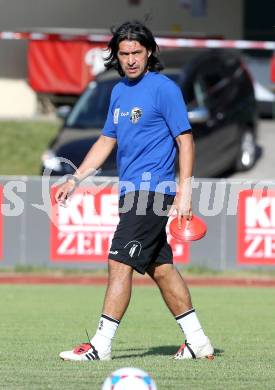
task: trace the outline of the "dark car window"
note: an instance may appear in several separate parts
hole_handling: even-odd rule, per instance
[[[82,95],[73,108],[71,112],[66,121],[65,126],[69,128],[102,128],[106,120],[107,114],[111,93],[113,86],[117,83],[118,79],[111,79],[109,80],[105,80],[98,83],[94,82],[90,84],[90,85]]]
[[[241,64],[239,58],[234,55],[227,54],[229,55],[225,56],[224,57],[224,63],[225,71],[230,77],[234,76],[236,72],[240,71],[241,67]]]
[[[210,110],[212,106],[218,108],[221,104],[221,96],[225,95],[224,89],[230,86],[230,80],[225,71],[224,64],[220,59],[213,59],[204,63],[202,68],[199,70],[194,82],[194,87],[196,98],[200,106],[201,105],[206,105]]]
[[[205,64],[205,67],[199,78],[202,84],[203,89],[209,93],[212,93],[216,91],[221,86],[223,79],[224,81],[225,73],[222,65],[220,62],[216,64],[214,62],[210,62],[207,64]]]

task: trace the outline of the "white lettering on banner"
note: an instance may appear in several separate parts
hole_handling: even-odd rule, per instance
[[[94,224],[99,223],[99,219],[95,212],[94,197],[93,195],[85,194],[81,193],[77,193],[71,198],[69,202],[69,206],[65,208],[61,206],[58,211],[59,211],[58,216],[58,225],[79,225],[92,223]]]
[[[113,235],[113,231],[112,233],[102,233],[76,232],[68,233],[60,232],[58,235],[58,239],[60,243],[57,249],[57,253],[60,255],[83,255],[88,256],[93,255],[97,255],[99,256],[103,254],[105,247],[106,242],[108,247],[110,246]]]
[[[116,225],[118,222],[118,198],[117,194],[103,194],[101,197],[101,222],[102,224],[111,225]]]
[[[72,233],[65,234],[61,233],[62,234],[58,234],[58,238],[61,242],[60,246],[58,247],[57,252],[60,254],[75,254],[75,251],[72,249],[68,249],[71,247],[72,243],[74,240],[75,235]]]
[[[89,193],[83,188],[78,188],[68,203],[68,207],[59,206],[58,209],[56,225],[52,230],[54,235],[52,239],[52,244],[53,248],[52,253],[54,258],[59,259],[77,260],[83,259],[93,261],[99,260],[101,261],[106,260],[111,243],[114,231],[119,220],[118,213],[118,198],[117,194],[112,194],[106,189],[102,192],[95,195]]]
[[[115,225],[118,223],[117,209],[117,195],[107,194],[102,195],[101,198],[100,214],[97,214],[95,207],[95,196],[90,194],[75,194],[71,199],[68,207],[59,207],[58,221],[59,225],[100,225],[102,224]]]
[[[247,257],[262,258],[262,257],[269,258],[275,257],[275,236],[266,236],[264,237],[260,235],[255,236],[251,236],[250,235],[246,236],[246,242],[248,242],[248,245],[245,251],[245,256]]]
[[[248,197],[246,200],[246,210],[249,210],[249,212],[246,212],[246,227],[255,227],[258,225],[262,227],[275,227],[275,198],[266,197],[259,199],[256,197]]]
[[[238,260],[240,263],[251,264],[268,265],[275,264],[275,191],[265,192],[261,190],[257,191],[253,190],[240,191],[239,201],[238,220]]]

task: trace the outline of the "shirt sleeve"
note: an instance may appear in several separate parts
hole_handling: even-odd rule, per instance
[[[114,108],[114,93],[112,92],[106,121],[102,130],[102,135],[113,138],[117,138],[117,121],[119,113],[119,108]]]
[[[188,119],[188,115],[186,105],[181,91],[179,87],[172,81],[168,80],[165,84],[164,82],[159,89],[158,98],[158,105],[159,109],[171,132],[174,138],[175,138],[183,132],[191,130],[191,126]]]

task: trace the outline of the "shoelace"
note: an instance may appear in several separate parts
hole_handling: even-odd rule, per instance
[[[177,352],[175,356],[177,357],[178,356],[183,356],[184,354],[184,349],[187,348],[191,355],[193,359],[196,359],[196,356],[192,349],[190,345],[191,344],[186,341],[188,340],[185,340],[185,341],[181,346]]]
[[[74,350],[75,353],[80,354],[87,352],[88,350],[92,348],[92,344],[90,342],[90,337],[86,328],[85,327],[86,336],[87,334],[88,341],[87,343],[83,343],[76,347]]]
[[[182,344],[176,354],[176,356],[179,355],[181,355],[183,350],[186,348],[185,342],[184,344]]]

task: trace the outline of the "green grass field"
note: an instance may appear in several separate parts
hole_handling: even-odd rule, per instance
[[[41,155],[47,147],[49,142],[57,132],[58,126],[58,122],[50,121],[0,121],[0,148],[1,152],[0,157],[0,175],[38,175],[40,171],[41,159]]]
[[[214,361],[174,361],[169,358],[177,349],[183,340],[180,329],[164,305],[156,288],[152,287],[135,287],[131,303],[118,331],[113,347],[113,360],[109,362],[74,363],[61,361],[58,357],[60,350],[69,349],[82,341],[86,341],[85,328],[92,334],[97,324],[105,289],[101,287],[77,286],[10,286],[0,285],[0,389],[78,389],[100,389],[105,377],[113,370],[127,366],[139,367],[149,372],[155,380],[159,390],[210,389],[275,389],[275,348],[274,289],[240,288],[193,288],[192,292],[194,305],[205,328],[215,347],[216,355]]]

